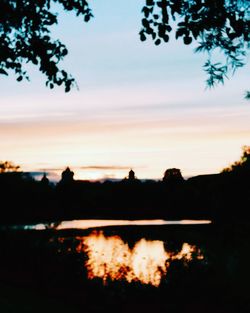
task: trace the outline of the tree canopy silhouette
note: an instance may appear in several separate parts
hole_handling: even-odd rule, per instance
[[[250,146],[243,146],[242,150],[243,150],[242,156],[241,156],[240,160],[235,162],[227,168],[223,169],[223,172],[227,172],[244,171],[250,171]]]
[[[215,0],[174,0],[170,1],[166,0],[155,1],[151,0],[146,0],[146,4],[142,9],[144,16],[142,20],[142,29],[140,33],[142,42],[149,37],[153,39],[155,44],[158,45],[162,42],[168,42],[170,32],[174,30],[176,39],[182,38],[184,45],[188,45],[195,41],[199,42],[195,52],[206,52],[208,55],[208,59],[204,65],[204,68],[208,75],[207,84],[210,88],[219,83],[223,83],[228,74],[234,73],[236,69],[243,66],[246,52],[249,47],[250,39],[250,2],[247,0],[223,0],[219,1]],[[225,61],[213,61],[213,56],[216,55],[217,50],[221,51]],[[175,21],[177,21],[176,27],[172,27]],[[246,97],[250,97],[247,92]]]
[[[177,168],[169,168],[171,169],[167,169],[164,173],[163,181],[166,182],[179,182],[184,180],[184,179],[181,173],[181,170]]]
[[[53,12],[52,5],[56,3],[61,4],[66,11],[74,11],[78,17],[80,14],[86,22],[90,19],[92,15],[87,2],[84,0],[34,0],[30,1],[26,0],[0,0],[0,74],[8,75],[9,70],[14,71],[17,76],[17,82],[25,78],[29,79],[24,66],[25,63],[34,63],[47,78],[46,84],[52,89],[55,85],[64,85],[66,93],[70,90],[75,81],[73,77],[64,70],[60,69],[58,63],[67,55],[68,51],[64,44],[59,41],[51,38],[50,27],[57,23],[57,14]]]
[[[140,32],[140,38],[143,42],[150,36],[156,45],[170,41],[170,32],[174,31],[176,39],[181,38],[186,46],[194,41],[199,42],[195,52],[205,52],[209,55],[203,69],[208,73],[207,84],[210,87],[222,82],[237,69],[245,64],[246,53],[250,43],[250,2],[246,0],[157,0],[145,0],[145,4],[142,9],[142,28]],[[52,39],[50,33],[50,27],[57,23],[57,15],[52,10],[52,4],[57,3],[61,4],[66,11],[74,11],[77,16],[82,16],[87,23],[93,15],[86,0],[1,0],[0,5],[0,74],[8,75],[9,70],[13,70],[17,75],[17,80],[21,81],[24,77],[29,78],[23,64],[30,62],[38,66],[40,71],[47,76],[47,85],[52,88],[56,85],[64,85],[66,92],[70,90],[75,82],[73,77],[65,71],[60,69],[58,64],[68,53],[67,48],[60,41]],[[217,56],[217,49],[222,53],[223,61],[220,56],[218,61],[214,60],[214,56]],[[250,92],[246,92],[246,98],[250,98]]]
[[[13,172],[17,172],[20,168],[20,166],[19,165],[15,165],[13,162],[9,161],[0,161],[0,173]]]

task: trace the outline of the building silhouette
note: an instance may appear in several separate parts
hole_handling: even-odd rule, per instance
[[[41,184],[45,186],[48,186],[49,184],[49,179],[47,177],[46,173],[44,173],[42,179],[41,180]]]
[[[68,167],[62,172],[61,177],[61,183],[70,183],[74,181],[74,172],[70,170],[70,168]]]
[[[135,172],[131,169],[129,172],[128,176],[128,180],[132,181],[136,179],[135,174]]]

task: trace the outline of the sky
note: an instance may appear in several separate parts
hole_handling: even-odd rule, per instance
[[[84,23],[80,17],[76,18],[74,14],[59,11],[59,23],[52,31],[52,36],[61,40],[68,48],[69,54],[60,65],[76,78],[79,87],[66,94],[62,88],[48,89],[45,85],[45,79],[35,67],[28,66],[30,82],[16,82],[14,75],[0,76],[0,160],[9,160],[21,166],[24,171],[47,172],[55,178],[68,166],[74,170],[76,179],[124,178],[132,167],[138,178],[161,179],[165,170],[174,167],[180,168],[184,177],[218,172],[240,158],[242,145],[250,145],[250,103],[244,99],[244,92],[250,88],[248,65],[236,72],[234,76],[223,85],[212,89],[207,89],[205,84],[206,76],[202,69],[207,56],[194,53],[195,44],[187,46],[173,39],[170,43],[156,46],[149,40],[142,43],[139,39],[141,11],[144,1],[91,0],[94,17],[89,23]]]

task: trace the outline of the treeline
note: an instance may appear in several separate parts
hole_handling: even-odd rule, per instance
[[[156,181],[141,181],[137,179],[126,179],[116,182],[108,181],[102,182],[76,181],[72,179],[68,180],[63,180],[57,184],[50,184],[48,180],[36,181],[27,174],[19,172],[0,173],[0,191],[1,195],[0,218],[0,224],[13,223],[29,223],[43,221],[54,221],[68,219],[91,218],[138,219],[158,218],[167,219],[211,219],[215,221],[226,221],[245,220],[250,217],[250,171],[232,171],[219,174],[198,176],[185,180],[181,177]]]

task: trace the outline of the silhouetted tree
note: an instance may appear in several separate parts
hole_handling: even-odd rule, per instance
[[[20,168],[20,166],[16,165],[10,161],[0,161],[0,173],[13,172],[15,172],[19,170]]]
[[[247,0],[238,0],[240,1],[231,0],[163,0],[157,1],[151,0],[146,0],[146,4],[142,9],[144,16],[142,20],[142,29],[140,33],[141,39],[144,42],[149,35],[157,46],[162,42],[168,42],[170,32],[174,30],[176,39],[182,38],[184,44],[188,45],[197,40],[199,44],[195,51],[198,52],[206,52],[208,55],[208,60],[203,66],[208,75],[207,84],[210,87],[218,83],[222,83],[229,73],[234,73],[236,69],[243,66],[246,52],[249,47],[250,37],[250,2]],[[218,49],[222,52],[224,59],[224,64],[219,61],[213,61],[212,56]],[[174,21],[178,21],[177,25],[173,27]],[[247,92],[246,97],[250,96]]]
[[[58,68],[58,63],[66,56],[68,52],[65,46],[58,40],[52,39],[50,35],[50,27],[58,23],[57,15],[52,8],[53,4],[58,3],[67,11],[74,11],[77,16],[81,14],[86,22],[90,19],[92,15],[87,2],[84,0],[34,0],[30,1],[24,0],[0,0],[0,74],[8,75],[8,72],[12,70],[16,73],[18,82],[25,78],[29,79],[23,64],[32,63],[37,66],[41,72],[47,76],[47,80],[46,84],[52,89],[55,85],[64,85],[66,93],[74,83],[74,79],[65,71]]]
[[[150,36],[156,45],[169,41],[169,33],[174,30],[176,39],[182,38],[185,45],[190,45],[194,40],[199,43],[196,52],[208,52],[208,59],[203,68],[208,73],[207,85],[211,87],[218,83],[223,83],[228,74],[234,73],[236,69],[244,65],[245,54],[250,42],[250,4],[248,0],[157,0],[145,0],[145,5],[142,9],[143,16],[142,21],[142,28],[140,32],[140,37],[143,42]],[[66,11],[73,11],[84,18],[85,23],[93,16],[86,0],[1,0],[0,5],[0,74],[7,75],[11,69],[17,74],[17,80],[21,81],[24,77],[29,78],[23,66],[27,62],[38,66],[40,71],[47,76],[47,85],[52,88],[56,85],[64,85],[66,92],[70,90],[75,81],[67,72],[59,68],[58,64],[68,53],[66,47],[58,40],[51,39],[49,28],[57,23],[57,16],[52,5],[59,2]],[[224,56],[224,62],[212,60],[213,53],[219,49]],[[250,98],[250,92],[246,93],[246,98]]]
[[[163,180],[164,182],[173,181],[182,181],[184,180],[181,173],[180,169],[176,168],[169,168],[171,169],[167,169],[164,174]]]
[[[227,168],[223,169],[223,172],[228,172],[239,171],[246,171],[246,170],[250,171],[250,146],[243,146],[242,151],[243,149],[243,153],[240,160],[235,162],[230,166]]]

